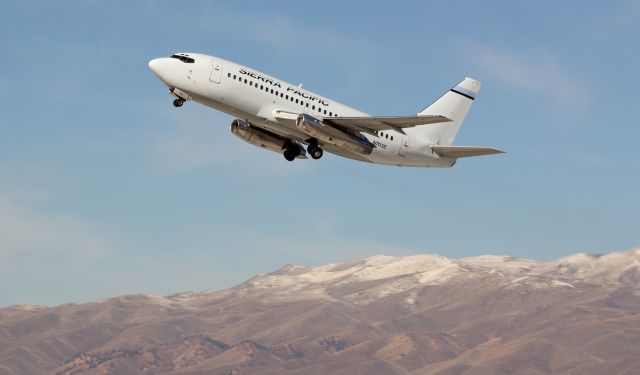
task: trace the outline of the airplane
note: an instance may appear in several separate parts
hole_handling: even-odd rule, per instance
[[[174,96],[173,105],[180,108],[186,101],[193,101],[234,116],[230,129],[232,133],[250,144],[283,154],[286,160],[307,159],[307,154],[314,159],[320,159],[325,151],[344,157],[365,162],[399,166],[422,167],[452,167],[459,158],[504,153],[498,149],[490,147],[452,146],[453,141],[481,86],[480,82],[467,77],[415,116],[372,116],[307,90],[300,85],[294,85],[245,66],[217,57],[196,53],[177,53],[168,57],[154,58],[148,64],[150,69],[169,89],[169,93]]]

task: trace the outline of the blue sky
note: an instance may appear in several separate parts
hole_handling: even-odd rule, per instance
[[[640,23],[640,2],[624,2],[431,2],[273,2],[65,1],[53,2],[3,1],[0,5],[2,60],[0,72],[0,307],[17,303],[56,304],[137,292],[166,294],[186,290],[217,290],[288,263],[314,265],[379,254],[402,255],[433,252],[449,257],[500,254],[551,260],[582,251],[599,253],[626,250],[639,245],[640,135],[637,118]],[[175,110],[162,84],[148,71],[147,60],[181,50],[213,54],[249,66],[376,115],[414,114],[467,75],[483,81],[483,88],[454,144],[500,147],[506,155],[461,160],[453,169],[415,169],[368,165],[326,154],[322,160],[286,162],[280,155],[249,146],[229,133],[230,116],[191,103]]]

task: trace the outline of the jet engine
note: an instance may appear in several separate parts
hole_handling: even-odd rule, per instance
[[[330,144],[361,154],[370,155],[374,145],[365,138],[352,133],[346,132],[323,122],[316,118],[307,114],[302,114],[297,117],[296,126],[306,133],[322,142]]]
[[[263,129],[253,126],[245,120],[235,119],[231,124],[230,129],[233,134],[244,141],[256,146],[279,153],[284,153],[282,152],[288,149],[295,150],[293,157],[305,157],[305,150],[300,144]]]

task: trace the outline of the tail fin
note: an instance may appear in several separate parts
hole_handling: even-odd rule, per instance
[[[443,95],[432,104],[418,114],[421,115],[438,115],[445,116],[453,121],[440,124],[433,124],[415,127],[415,132],[426,139],[431,143],[446,146],[451,145],[476,96],[480,89],[480,82],[468,77]]]

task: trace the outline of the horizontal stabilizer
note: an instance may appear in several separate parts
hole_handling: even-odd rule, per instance
[[[458,146],[434,146],[430,148],[436,153],[444,157],[459,158],[481,156],[485,155],[498,154],[504,153],[505,152],[495,148],[489,147]]]

